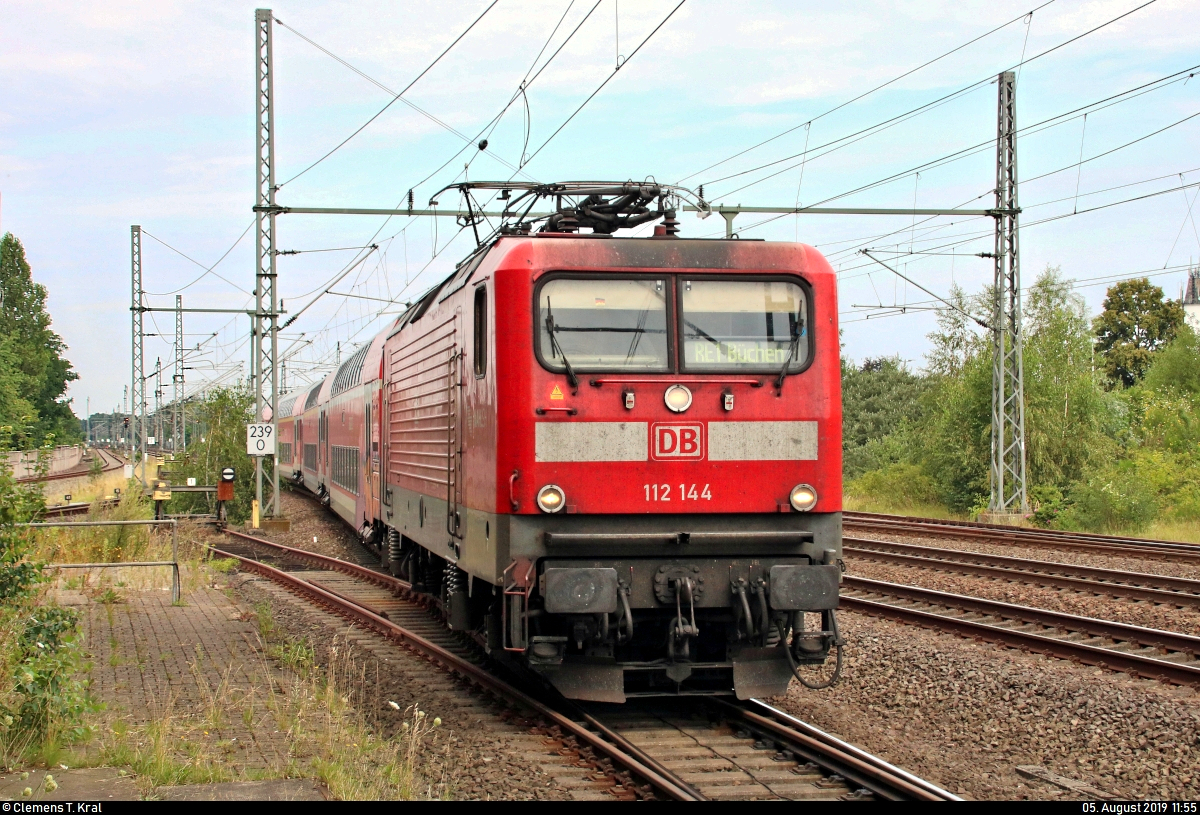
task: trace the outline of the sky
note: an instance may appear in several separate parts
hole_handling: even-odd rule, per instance
[[[447,183],[513,177],[515,167],[532,180],[646,179],[698,188],[717,205],[984,208],[994,205],[997,73],[1018,67],[1017,104],[1021,268],[1026,288],[1049,266],[1058,267],[1095,314],[1111,280],[1143,274],[1177,298],[1188,264],[1199,260],[1200,101],[1200,4],[1183,0],[1025,0],[1021,2],[718,2],[714,0],[448,0],[432,3],[287,2],[273,8],[277,199],[282,205],[395,208],[412,192],[418,208]],[[254,4],[236,2],[39,3],[7,0],[0,73],[0,229],[20,237],[80,379],[69,390],[77,416],[118,407],[130,376],[130,225],[142,226],[144,282],[151,306],[242,309],[254,286],[255,102]],[[396,310],[445,275],[474,243],[451,219],[291,215],[278,218],[278,261],[280,296],[292,314],[325,288],[345,294],[321,296],[284,334],[289,387],[316,380],[373,335]],[[734,222],[740,237],[804,242],[818,247],[838,271],[844,353],[855,360],[896,354],[919,370],[935,323],[930,296],[860,253],[865,250],[940,297],[956,285],[975,292],[992,280],[991,218],[743,214]],[[247,317],[186,315],[186,387],[244,376],[249,363]],[[173,314],[147,313],[146,370],[172,359]],[[682,215],[683,237],[719,237],[724,222]],[[397,103],[394,94],[420,77]]]

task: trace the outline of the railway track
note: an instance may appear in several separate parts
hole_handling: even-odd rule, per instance
[[[846,531],[911,535],[925,537],[976,540],[986,543],[1048,548],[1200,564],[1200,546],[1178,542],[1028,528],[952,520],[946,520],[856,512],[844,512],[842,525]]]
[[[284,586],[288,591],[407,648],[468,683],[531,713],[551,750],[577,752],[596,766],[595,780],[608,779],[616,797],[685,800],[957,800],[951,794],[758,701],[736,703],[710,698],[620,706],[582,706],[563,700],[550,704],[543,701],[544,688],[527,691],[497,675],[479,645],[446,629],[433,612],[437,601],[411,591],[411,585],[379,570],[364,554],[359,564],[276,544],[261,538],[226,530],[231,542],[211,549],[216,556],[237,558],[242,567]]]
[[[1200,638],[1187,635],[915,587],[845,575],[840,606],[874,616],[887,617],[909,623],[1144,677],[1184,685],[1200,685]]]
[[[18,483],[38,483],[77,478],[90,475],[90,463],[86,465],[82,462],[67,471],[42,476],[16,479]],[[100,456],[104,463],[101,471],[107,473],[114,471],[124,466],[125,462],[119,457],[100,448],[91,448],[92,454]]]
[[[899,565],[911,568],[942,571],[1135,600],[1147,601],[1183,608],[1200,608],[1200,580],[1090,567],[1070,564],[994,555],[870,539],[844,538],[843,553],[848,558]]]
[[[94,507],[100,509],[115,507],[119,503],[114,498],[93,502],[82,502],[46,507],[43,515],[47,518],[70,517],[80,515],[87,515]]]

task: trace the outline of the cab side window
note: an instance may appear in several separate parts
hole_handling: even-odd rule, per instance
[[[475,289],[474,302],[474,310],[473,362],[475,377],[480,378],[486,375],[487,359],[487,308],[486,285],[480,285]]]

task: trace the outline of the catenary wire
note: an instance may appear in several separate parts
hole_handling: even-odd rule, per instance
[[[1137,98],[1148,93],[1159,90],[1190,79],[1200,64],[1188,68],[1077,108],[1017,129],[1018,138],[1034,135],[1048,129],[1063,125],[1072,120]],[[821,204],[904,178],[916,172],[921,172],[948,164],[981,153],[994,147],[996,139],[992,138],[930,160],[922,164],[819,202]],[[801,166],[796,163],[730,191],[721,193],[719,197],[732,195]],[[842,143],[830,142],[834,147],[820,154],[802,159],[809,162],[864,139],[873,134],[867,134],[850,142]],[[1041,176],[1021,181],[1028,183]],[[1063,169],[1074,168],[1077,164],[1072,164]],[[1183,122],[1176,122],[1172,127]]]
[[[500,0],[493,0],[475,20],[430,63],[427,67],[390,101],[366,122],[328,152],[277,187],[279,189],[297,179],[324,161],[366,128],[387,110],[422,78],[482,20]]]
[[[242,292],[246,294],[252,294],[213,270],[232,252],[254,225],[255,221],[252,221],[235,241],[215,263],[207,267],[149,232],[143,228],[141,232],[205,271],[202,274],[181,288],[172,291],[159,293],[153,292],[143,292],[151,296],[167,296],[177,294],[189,288],[197,283],[206,276],[211,274]]]
[[[829,145],[864,134],[869,134],[895,122],[924,112],[942,103],[947,102],[962,94],[995,81],[995,73],[971,83],[934,100],[834,141],[813,149],[817,150]],[[1152,4],[1158,0],[1148,1],[1091,29],[1024,60],[1017,67],[1030,63],[1100,30]],[[755,172],[798,158],[800,154],[794,154],[718,179],[707,181],[706,185]]]
[[[415,103],[403,97],[393,89],[368,74],[338,55],[292,27],[276,19],[276,22],[315,48],[391,96],[398,99],[412,109],[469,145],[476,144],[471,139],[444,121]],[[518,169],[502,157],[493,153],[491,157],[511,170]]]
[[[589,10],[566,38],[549,58],[538,68],[537,72],[524,83],[524,90],[528,89],[555,59],[572,39],[579,30],[600,4],[600,0],[597,0],[597,3]],[[459,149],[451,158],[435,171],[427,176],[410,189],[416,189],[422,186],[459,156],[467,147],[472,146],[473,142]],[[505,108],[477,135],[482,135],[489,125],[497,121],[516,99],[520,97],[520,93],[516,93],[509,101]],[[386,226],[391,220],[392,216],[387,216],[368,242],[372,244]],[[415,222],[415,216],[409,219],[408,223],[394,234],[393,238],[403,232]],[[357,262],[359,258],[355,257],[349,262],[353,264]],[[537,60],[535,59],[533,65],[536,65]],[[546,49],[544,45],[541,53]],[[317,298],[323,296],[324,291]],[[300,295],[303,297],[309,295]]]
[[[536,156],[550,143],[617,74],[621,68],[628,64],[642,48],[674,15],[688,0],[680,0],[679,4],[675,6],[672,10],[630,54],[618,65],[614,69],[586,99],[567,118],[529,157],[525,164],[531,163]]]
[[[677,183],[681,184],[689,179],[742,156],[776,140],[790,134],[864,98],[905,78],[1017,22],[1022,20],[1054,2],[1049,1],[946,52],[879,85],[809,119],[805,122],[785,130],[767,139],[680,179]]]

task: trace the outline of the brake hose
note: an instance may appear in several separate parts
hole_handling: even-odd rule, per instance
[[[835,684],[840,678],[843,666],[843,647],[841,638],[838,630],[835,611],[831,611],[831,629],[834,636],[834,645],[837,651],[834,673],[829,680],[823,683],[810,683],[799,673],[799,667],[791,653],[791,649],[787,642],[787,633],[781,620],[778,625],[781,636],[781,646],[784,650],[794,676],[805,687],[814,690],[826,689]]]

